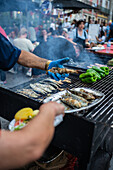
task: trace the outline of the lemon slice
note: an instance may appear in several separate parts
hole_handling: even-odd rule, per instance
[[[32,118],[33,113],[33,109],[29,108],[24,108],[20,110],[15,114],[15,119],[16,121],[21,120],[25,120],[29,118],[31,116]]]
[[[34,117],[39,113],[39,110],[34,110],[32,114],[33,118]]]

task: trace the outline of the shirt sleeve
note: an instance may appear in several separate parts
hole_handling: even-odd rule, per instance
[[[6,71],[12,68],[18,60],[19,57],[21,53],[21,50],[12,45],[8,40],[9,39],[6,39],[1,33],[0,36],[0,69],[4,70],[5,71]]]
[[[34,47],[31,41],[29,39],[27,45],[28,43],[28,48],[30,52],[31,50],[31,53],[34,49]]]

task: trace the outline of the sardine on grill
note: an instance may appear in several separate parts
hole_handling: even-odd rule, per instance
[[[93,97],[97,98],[101,97],[98,93],[94,92],[89,92],[83,89],[80,89],[80,91],[87,94],[91,96],[95,96]]]
[[[53,79],[49,78],[43,80],[39,82],[42,82],[40,83],[46,82],[53,83],[59,86],[63,84],[61,81],[57,81]]]
[[[73,88],[74,89],[70,89],[70,92],[84,98],[87,100],[94,100],[95,99],[95,95],[94,97],[91,93],[86,93],[82,91],[81,90],[83,89],[77,90]]]
[[[36,93],[31,89],[25,89],[21,90],[17,90],[18,93],[23,95],[28,96],[34,98],[38,98],[40,95]]]
[[[30,87],[35,91],[39,93],[46,94],[46,92],[40,88],[33,84],[30,84]]]
[[[65,95],[67,96],[65,97],[73,97],[71,98],[75,99],[81,103],[81,107],[86,107],[87,106],[89,102],[85,99],[84,98],[71,93],[67,91]]]
[[[74,107],[79,108],[81,108],[81,103],[75,99],[74,99],[71,97],[64,97],[60,99],[61,101],[73,107],[74,109]]]
[[[33,84],[45,91],[51,93],[52,92],[47,85],[42,84],[38,83]]]

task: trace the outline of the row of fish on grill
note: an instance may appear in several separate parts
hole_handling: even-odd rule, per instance
[[[25,89],[25,88],[21,90],[17,90],[17,94],[18,93],[27,97],[35,98],[36,99],[40,97],[45,95],[46,96],[50,96],[52,92],[58,90],[60,91],[65,90],[61,88],[61,86],[64,82],[69,83],[71,83],[71,80],[68,78],[66,78],[66,79],[62,81],[60,80],[61,81],[56,81],[52,79],[48,78],[46,79],[36,83],[30,84],[30,88],[29,89]]]
[[[65,111],[72,111],[73,109],[76,110],[82,110],[86,108],[89,108],[93,106],[102,99],[103,95],[103,94],[97,91],[82,87],[78,88],[74,88],[68,89],[68,88],[65,90],[61,92],[56,93],[45,99],[44,100],[44,101],[42,102],[47,103],[50,101],[57,101],[55,102],[60,103],[64,105],[65,109]]]
[[[68,89],[65,94],[66,95],[61,96],[60,101],[61,99],[61,102],[73,108],[78,108],[78,109],[82,107],[86,107],[95,100],[101,97],[100,95],[89,92],[83,89],[82,88],[78,90],[75,88],[71,89]]]

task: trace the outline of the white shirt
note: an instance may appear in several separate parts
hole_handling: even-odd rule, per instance
[[[64,22],[63,27],[66,28],[71,28],[71,24],[68,22]]]
[[[104,43],[105,41],[105,36],[101,36],[103,37],[99,38],[99,40],[103,40],[99,43]]]

